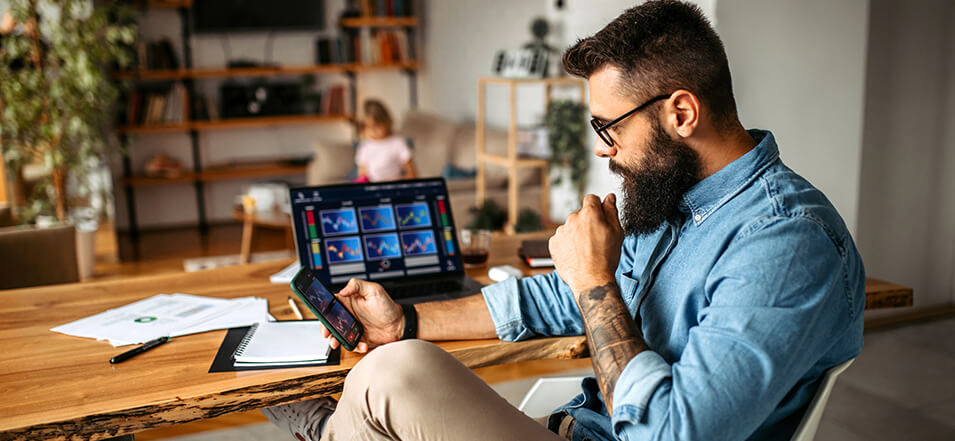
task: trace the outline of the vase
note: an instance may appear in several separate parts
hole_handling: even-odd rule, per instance
[[[550,176],[552,184],[550,187],[550,211],[548,214],[550,220],[557,223],[563,223],[568,215],[580,208],[580,200],[578,186],[570,179],[571,171],[569,167],[550,168]],[[560,183],[556,183],[559,179]]]

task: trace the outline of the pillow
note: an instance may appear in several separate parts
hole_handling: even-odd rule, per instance
[[[341,142],[319,141],[315,143],[313,160],[308,165],[306,182],[309,186],[348,182],[348,175],[349,171],[354,169],[354,148],[351,142]]]
[[[432,177],[441,176],[443,170],[448,161],[448,155],[450,147],[457,125],[447,120],[435,115],[412,110],[405,115],[402,125],[398,132],[402,136],[410,138],[414,146],[413,158],[419,177]]]

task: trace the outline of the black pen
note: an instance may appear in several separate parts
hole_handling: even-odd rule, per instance
[[[115,356],[110,359],[110,363],[113,364],[119,363],[161,345],[169,340],[169,336],[165,336],[147,342],[140,346]]]

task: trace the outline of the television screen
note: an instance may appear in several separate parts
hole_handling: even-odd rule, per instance
[[[324,0],[194,0],[192,10],[194,31],[198,33],[243,32],[258,32],[300,30],[319,30],[324,28]]]

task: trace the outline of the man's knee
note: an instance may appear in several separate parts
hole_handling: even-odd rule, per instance
[[[396,391],[407,390],[427,386],[428,379],[432,379],[437,375],[441,375],[441,366],[445,364],[448,358],[454,360],[446,351],[431,343],[420,340],[408,340],[391,343],[377,348],[369,353],[354,367],[346,378],[345,386],[346,390],[352,388],[365,389],[372,385],[376,390],[392,389]]]

